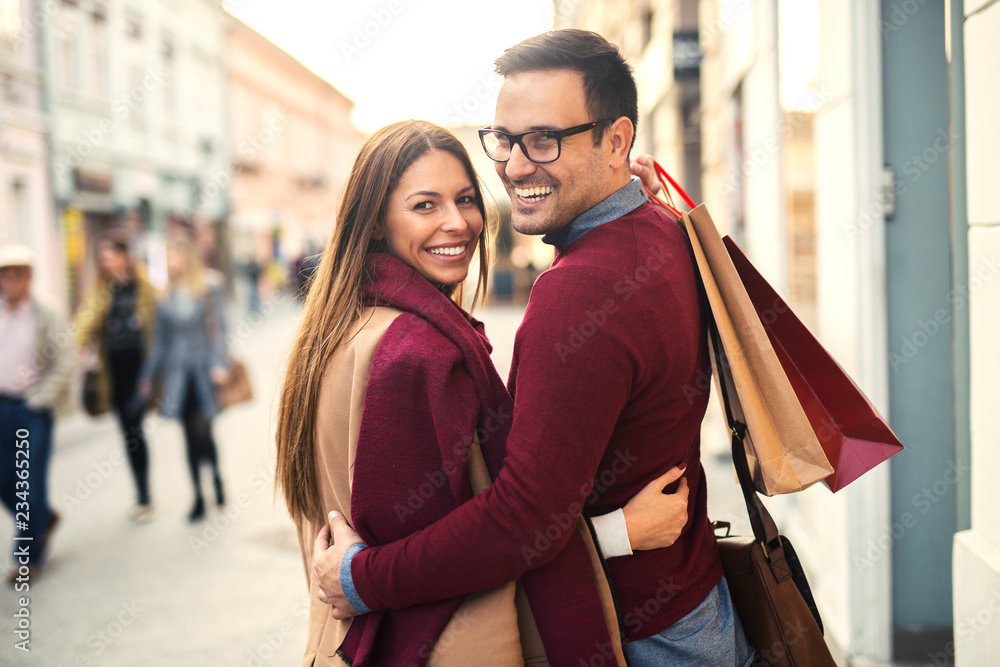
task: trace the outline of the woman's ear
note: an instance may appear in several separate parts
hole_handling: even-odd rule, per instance
[[[373,231],[372,235],[372,239],[376,241],[384,241],[384,233],[382,227],[376,227]]]

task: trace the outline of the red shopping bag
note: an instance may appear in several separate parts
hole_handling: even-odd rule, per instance
[[[786,374],[834,470],[825,482],[834,493],[904,448],[870,401],[761,275],[728,235],[724,240],[726,247]]]
[[[786,376],[834,472],[823,480],[834,493],[903,449],[902,445],[870,401],[750,262],[730,237],[726,236],[722,241]],[[670,195],[671,187],[688,207],[695,208],[695,203],[658,163],[654,163],[655,171],[663,186],[662,198],[647,192],[651,199],[679,218],[683,215]]]

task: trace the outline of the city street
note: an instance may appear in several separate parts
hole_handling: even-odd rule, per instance
[[[306,586],[297,541],[283,502],[274,498],[274,397],[280,360],[292,336],[298,306],[286,300],[264,303],[266,317],[230,318],[230,332],[238,339],[231,351],[248,362],[256,393],[255,401],[231,408],[214,422],[227,496],[225,510],[210,509],[205,521],[191,525],[186,518],[193,499],[179,424],[148,417],[151,458],[151,484],[157,517],[149,524],[134,524],[126,515],[134,500],[133,484],[115,422],[109,417],[93,420],[78,414],[58,423],[50,479],[50,502],[62,516],[44,574],[24,595],[7,588],[0,604],[0,616],[5,617],[0,664],[55,667],[160,665],[215,666],[297,665],[305,639]],[[13,649],[12,616],[21,595],[30,596],[31,629],[30,654]],[[4,512],[0,532],[6,541],[13,526]],[[209,485],[205,501],[213,508]],[[5,546],[4,571],[10,562]]]
[[[28,593],[16,594],[8,588],[0,600],[0,616],[6,619],[0,664],[57,667],[109,666],[247,666],[297,664],[305,640],[306,586],[292,523],[273,489],[275,395],[280,364],[294,329],[299,306],[284,298],[264,302],[264,315],[231,317],[232,353],[248,362],[256,390],[255,401],[228,410],[216,420],[215,429],[228,496],[225,508],[211,510],[205,520],[195,525],[187,522],[192,496],[179,424],[148,417],[155,519],[149,524],[135,524],[126,516],[133,499],[132,482],[116,427],[110,416],[94,420],[79,413],[58,423],[49,498],[63,520],[54,537],[50,563]],[[710,478],[712,517],[735,521],[738,530],[747,530],[739,494],[730,470],[724,432],[714,400],[706,424],[706,464]],[[515,331],[523,312],[520,308],[508,307],[480,311],[495,347],[494,360],[502,376],[506,377]],[[30,654],[14,649],[13,617],[20,596],[30,597]],[[11,535],[12,523],[3,513],[0,535]],[[5,572],[10,560],[5,551]]]

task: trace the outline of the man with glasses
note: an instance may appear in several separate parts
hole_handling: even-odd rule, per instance
[[[578,516],[609,513],[666,470],[683,465],[690,490],[689,521],[673,546],[594,562],[595,573],[602,564],[616,593],[613,610],[603,595],[610,637],[624,633],[624,653],[600,653],[600,637],[583,637],[569,664],[696,665],[750,665],[752,654],[732,605],[707,511],[706,482],[700,459],[699,431],[709,396],[697,382],[710,372],[705,322],[689,246],[677,222],[649,202],[639,179],[631,178],[629,156],[638,119],[636,81],[617,48],[595,33],[565,29],[533,37],[511,48],[495,64],[504,78],[493,124],[479,132],[485,152],[492,158],[512,202],[512,225],[521,233],[539,235],[557,251],[552,267],[536,280],[515,344],[509,384],[515,407],[503,467],[491,488],[433,525],[396,543],[363,549],[341,516],[330,519],[334,546],[328,550],[325,530],[317,541],[317,575],[337,618],[468,594],[520,578],[529,587],[534,569],[564,568],[568,595],[559,602],[569,615],[594,602],[584,594],[591,584],[574,565],[585,544],[575,531]],[[553,621],[544,604],[530,600],[539,631]]]

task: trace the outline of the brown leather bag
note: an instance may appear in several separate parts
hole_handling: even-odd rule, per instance
[[[743,440],[746,434],[746,426],[735,416],[731,398],[736,396],[716,327],[712,321],[709,328],[712,362],[732,436],[732,456],[744,497],[754,536],[725,536],[718,538],[723,567],[734,605],[748,640],[756,651],[753,666],[758,667],[837,667],[823,637],[822,621],[803,570],[790,541],[779,533],[773,520],[760,500],[751,477]],[[728,523],[716,522],[716,527],[728,529]]]
[[[216,402],[220,411],[230,406],[249,401],[253,399],[253,389],[246,366],[242,361],[231,359],[229,367],[229,379],[227,383],[216,387]]]

